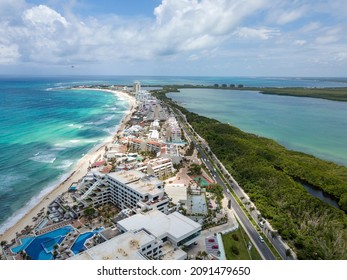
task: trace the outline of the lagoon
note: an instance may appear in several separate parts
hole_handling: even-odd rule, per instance
[[[181,89],[180,92],[170,93],[166,95],[176,101],[192,112],[230,124],[246,132],[252,133],[275,140],[289,149],[304,152],[326,160],[332,161],[338,164],[347,166],[347,103],[313,98],[269,95],[264,95],[254,91],[225,90],[211,89]]]

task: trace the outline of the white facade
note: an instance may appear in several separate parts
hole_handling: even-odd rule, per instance
[[[135,94],[141,91],[141,85],[140,81],[136,81],[134,84],[134,89],[133,90]]]
[[[127,232],[137,230],[143,228],[157,238],[164,242],[169,242],[175,247],[183,246],[183,245],[187,246],[197,241],[199,238],[201,231],[201,225],[177,212],[167,215],[157,210],[153,210],[148,212],[135,215],[118,222],[117,225],[120,231]]]
[[[68,259],[69,260],[145,260],[149,258],[158,259],[162,257],[161,250],[162,246],[162,241],[156,238],[152,235],[144,230],[139,230],[137,231],[131,231],[124,233],[109,240],[85,251]]]
[[[160,125],[159,120],[154,120],[151,124],[151,128],[156,129],[160,128]]]
[[[153,175],[147,175],[137,170],[132,170],[113,172],[106,174],[101,174],[99,175],[94,171],[94,179],[89,183],[90,187],[76,197],[76,199],[86,205],[91,205],[95,207],[109,203],[111,203],[122,209],[131,209],[137,212],[146,210],[157,209],[166,213],[168,209],[169,200],[164,191],[163,182]]]
[[[142,105],[146,105],[148,101],[153,99],[151,95],[148,91],[144,90],[141,90],[140,88],[140,90],[136,92],[136,99],[137,101],[142,103]]]
[[[182,133],[178,123],[175,117],[170,117],[167,121],[167,126],[168,124],[167,131],[167,140],[171,142],[181,142],[182,140]]]
[[[158,140],[159,138],[159,132],[156,130],[150,130],[150,133],[149,138],[154,140]]]
[[[157,158],[147,162],[146,164],[136,169],[139,171],[144,172],[151,175],[154,175],[160,179],[168,176],[173,174],[174,170],[172,160],[169,158]]]
[[[135,170],[125,171],[115,172],[107,174],[107,181],[111,189],[110,196],[110,200],[116,205],[117,205],[123,209],[125,208],[146,210],[155,209],[165,212],[167,211],[169,201],[167,197],[164,193],[163,183],[154,176],[147,176],[142,172]]]

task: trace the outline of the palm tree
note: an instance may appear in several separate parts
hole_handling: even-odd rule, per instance
[[[7,240],[2,240],[4,241],[1,241],[0,245],[1,247],[5,247],[7,244],[8,243]]]
[[[201,257],[204,259],[206,259],[208,255],[209,254],[205,251],[202,251],[201,253]]]

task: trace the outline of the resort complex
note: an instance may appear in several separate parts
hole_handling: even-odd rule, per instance
[[[66,190],[52,200],[47,207],[43,207],[22,230],[15,233],[11,240],[1,240],[2,259],[35,259],[42,260],[61,259],[78,260],[91,259],[95,260],[116,259],[186,259],[191,258],[226,259],[221,234],[239,229],[238,224],[226,198],[218,194],[213,177],[206,167],[202,168],[204,162],[192,147],[193,143],[183,130],[174,112],[146,90],[142,90],[140,82],[136,82],[133,88],[121,86],[101,87],[95,86],[82,88],[108,90],[126,93],[128,97],[134,100],[131,111],[111,142],[102,147],[100,155],[94,161],[89,161],[87,171],[79,180],[72,182]]]
[[[300,185],[304,186],[304,181],[289,181],[299,177],[290,177],[290,172],[296,172],[284,164],[293,159],[293,154],[257,136],[244,133],[227,124],[192,113],[167,97],[165,93],[178,91],[177,86],[158,87],[150,91],[144,90],[140,82],[135,82],[134,86],[114,85],[88,85],[71,87],[70,90],[102,91],[116,94],[129,101],[129,111],[122,121],[115,135],[83,157],[69,176],[14,226],[9,228],[1,237],[1,259],[14,260],[32,259],[38,260],[165,260],[206,259],[210,260],[285,259],[333,258],[345,254],[343,239],[335,238],[342,246],[334,245],[330,239],[325,241],[336,249],[312,252],[307,244],[303,248],[297,236],[294,242],[291,238],[292,231],[285,230],[288,226],[271,203],[278,203],[287,208],[283,196],[278,195],[278,201],[266,198],[276,194],[272,192],[260,195],[268,204],[259,203],[259,194],[271,187],[275,191],[287,191],[281,186],[290,186],[301,193]],[[312,199],[310,195],[302,193],[305,199],[322,210],[326,206],[318,199]],[[306,215],[299,227],[311,227],[310,218]],[[304,162],[310,165],[312,159],[300,154]],[[320,224],[322,214],[311,212]],[[302,171],[307,169],[301,162],[297,162]],[[264,180],[269,172],[274,179]],[[338,209],[332,208],[331,213],[340,213]],[[266,170],[262,163],[271,164]],[[265,173],[261,176],[256,174],[260,170]],[[262,186],[257,192],[251,189]],[[258,162],[258,153],[263,161]],[[286,158],[280,162],[278,156]]]

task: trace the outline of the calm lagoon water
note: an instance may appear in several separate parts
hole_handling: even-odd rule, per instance
[[[177,101],[190,111],[228,123],[239,128],[244,131],[252,133],[272,139],[290,149],[299,151],[314,155],[320,158],[338,163],[338,164],[347,166],[347,102],[339,102],[313,98],[267,95],[252,91],[225,90],[211,89],[182,89],[181,92],[168,94],[173,100]]]

